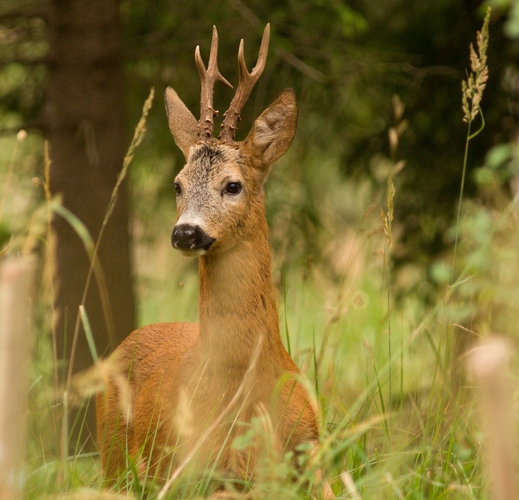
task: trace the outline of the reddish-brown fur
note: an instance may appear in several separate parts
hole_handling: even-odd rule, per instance
[[[199,326],[189,323],[163,323],[146,326],[132,333],[119,347],[109,360],[119,373],[127,377],[133,397],[130,414],[122,414],[117,384],[109,383],[105,392],[97,397],[98,438],[103,467],[108,477],[114,477],[126,468],[127,456],[137,460],[139,472],[165,477],[196,445],[201,449],[193,461],[201,468],[212,466],[218,455],[217,471],[238,478],[253,478],[257,463],[264,454],[279,459],[302,443],[317,443],[319,437],[315,409],[301,383],[298,369],[282,344],[279,331],[276,295],[271,276],[271,257],[265,213],[263,186],[272,163],[286,151],[295,133],[297,114],[296,98],[291,90],[283,91],[255,122],[246,140],[240,143],[200,139],[196,121],[171,88],[165,93],[169,122],[175,141],[185,154],[187,163],[177,178],[177,223],[196,225],[215,241],[208,249],[182,249],[186,255],[199,255]],[[253,417],[258,417],[270,431],[256,438],[245,450],[232,446],[234,439],[248,431]],[[226,191],[229,182],[239,182],[242,189],[237,195]]]

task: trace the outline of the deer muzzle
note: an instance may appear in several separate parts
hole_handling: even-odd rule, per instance
[[[198,253],[196,254],[204,253],[211,247],[215,240],[215,239],[211,237],[202,229],[198,225],[186,224],[177,224],[173,229],[171,241],[173,247],[187,254]]]

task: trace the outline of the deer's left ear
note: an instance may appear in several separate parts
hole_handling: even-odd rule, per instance
[[[277,97],[274,101],[255,121],[252,128],[244,142],[245,147],[259,163],[266,167],[283,155],[287,150],[291,143],[295,134],[297,124],[298,110],[295,95],[292,89],[284,89]]]

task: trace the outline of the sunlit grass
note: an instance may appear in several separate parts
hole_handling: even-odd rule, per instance
[[[335,215],[325,206],[327,225],[319,232],[318,243],[325,249],[320,257],[294,256],[289,267],[274,255],[282,338],[289,338],[291,354],[305,376],[319,404],[322,442],[319,459],[337,495],[358,495],[363,498],[480,498],[483,485],[477,423],[473,418],[473,401],[470,389],[452,393],[447,369],[443,364],[437,336],[443,327],[444,304],[440,290],[437,304],[428,307],[416,294],[406,294],[392,310],[391,395],[389,389],[389,355],[387,320],[387,267],[381,255],[385,242],[378,210],[369,209],[374,193],[368,189],[359,190],[344,182],[330,186],[331,196],[337,191],[355,193],[349,203],[341,198],[342,208]],[[47,315],[41,314],[40,330],[34,348],[30,395],[31,409],[24,489],[28,498],[76,491],[80,499],[103,489],[98,454],[88,454],[79,449],[64,461],[58,445],[61,431],[59,400],[54,399],[52,357],[49,338],[45,334]],[[197,321],[197,277],[195,261],[177,254],[169,244],[173,215],[171,203],[167,200],[159,207],[152,234],[136,242],[136,269],[140,298],[140,325],[161,321]],[[255,498],[291,498],[305,497],[305,480],[311,479],[312,469],[305,475],[288,480],[292,465],[287,462],[282,466],[269,463],[255,485],[250,485]],[[167,498],[188,498],[211,493],[213,482],[186,474],[182,474]],[[145,495],[129,470],[113,491],[130,491],[137,496],[156,495],[159,487],[148,481]],[[341,213],[356,214],[358,226],[341,224]],[[226,480],[227,489],[234,491],[233,481]],[[327,228],[334,228],[333,245]],[[279,233],[274,226],[273,239]]]

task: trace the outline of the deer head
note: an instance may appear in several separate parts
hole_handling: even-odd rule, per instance
[[[242,39],[238,50],[239,84],[228,110],[224,115],[220,133],[217,139],[212,137],[215,112],[213,108],[213,87],[216,80],[231,86],[218,70],[217,63],[218,34],[214,26],[209,62],[206,70],[201,58],[198,46],[195,52],[195,59],[201,80],[201,105],[200,118],[198,122],[171,87],[165,90],[165,100],[169,126],[176,143],[185,156],[186,164],[174,181],[177,200],[177,221],[172,234],[172,245],[187,255],[212,254],[233,248],[240,241],[249,240],[266,225],[264,210],[264,195],[263,186],[269,172],[271,164],[286,152],[294,136],[297,123],[297,105],[294,93],[290,88],[282,91],[270,106],[257,118],[245,140],[240,142],[234,141],[241,111],[266,64],[270,31],[268,24],[264,31],[257,63],[252,72],[248,72],[244,58],[244,43]]]

